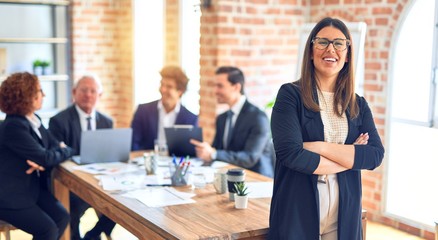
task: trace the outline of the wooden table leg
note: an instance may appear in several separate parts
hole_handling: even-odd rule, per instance
[[[63,205],[67,210],[69,213],[70,211],[69,193],[69,189],[66,186],[56,179],[54,179],[53,184],[54,188],[54,192],[55,196]],[[70,240],[71,236],[70,229],[70,225],[69,223],[67,227],[64,232],[64,233],[60,239],[61,240]]]

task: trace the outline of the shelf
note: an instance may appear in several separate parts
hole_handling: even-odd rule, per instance
[[[65,44],[68,42],[67,38],[0,38],[0,43],[38,43],[36,44],[44,43],[53,44],[51,43],[61,44]]]
[[[54,81],[52,82],[68,81],[69,78],[68,75],[40,75],[38,76],[37,76],[40,81],[49,82]],[[0,82],[6,79],[9,76],[0,76]]]
[[[33,4],[50,5],[61,5],[65,6],[69,5],[69,1],[67,0],[0,0],[0,3],[4,3],[23,4]]]

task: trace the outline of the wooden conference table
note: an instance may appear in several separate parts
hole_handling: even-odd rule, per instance
[[[269,225],[270,198],[261,198],[249,199],[248,208],[243,210],[235,209],[234,202],[228,201],[228,194],[217,194],[212,184],[208,184],[205,188],[192,190],[192,187],[175,187],[180,191],[197,193],[193,199],[197,203],[154,208],[149,207],[134,199],[128,198],[106,192],[98,185],[98,181],[93,175],[81,171],[73,170],[75,163],[68,160],[55,169],[54,176],[55,195],[69,210],[69,191],[73,192],[88,203],[98,211],[104,214],[136,236],[140,239],[258,239],[265,239]],[[273,181],[271,179],[256,173],[246,170],[246,181]],[[64,233],[62,239],[70,240],[70,229]],[[132,155],[142,154],[137,152]]]

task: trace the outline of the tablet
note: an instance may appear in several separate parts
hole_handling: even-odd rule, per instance
[[[172,127],[164,128],[169,154],[181,157],[181,156],[185,156],[196,157],[195,146],[190,143],[190,139],[195,139],[202,142],[202,128],[196,127],[192,125],[175,125]]]

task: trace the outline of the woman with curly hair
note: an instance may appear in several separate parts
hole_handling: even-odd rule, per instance
[[[58,142],[44,127],[41,123],[41,119],[34,112],[41,108],[44,95],[37,76],[25,72],[12,74],[0,85],[0,110],[7,115],[0,128],[0,219],[7,221],[16,227],[32,235],[34,240],[52,240],[59,239],[69,222],[69,214],[61,204],[50,192],[47,185],[46,178],[40,176],[40,171],[58,164],[72,156],[72,149],[68,147],[62,142]]]

